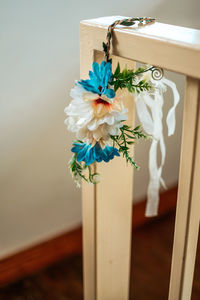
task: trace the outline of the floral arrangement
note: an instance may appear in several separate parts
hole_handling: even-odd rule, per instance
[[[122,155],[127,163],[138,169],[139,168],[134,159],[130,153],[130,146],[141,139],[145,139],[150,135],[155,141],[150,152],[150,160],[154,162],[150,169],[150,183],[149,198],[157,198],[158,190],[160,182],[164,184],[161,175],[162,168],[165,156],[164,142],[162,132],[162,113],[163,93],[166,89],[166,85],[172,86],[171,82],[164,79],[162,70],[153,66],[147,66],[134,70],[123,68],[122,71],[119,62],[113,73],[112,69],[112,59],[109,58],[110,44],[114,27],[117,25],[131,26],[137,21],[139,26],[147,25],[154,22],[156,19],[148,18],[130,18],[116,21],[108,27],[107,40],[103,45],[103,50],[105,54],[105,58],[100,64],[94,62],[90,71],[88,79],[76,81],[74,88],[71,89],[70,95],[72,99],[69,105],[64,109],[67,116],[65,123],[70,131],[75,133],[77,140],[73,142],[71,150],[73,154],[69,164],[70,170],[73,177],[79,187],[82,179],[88,182],[95,184],[100,181],[100,174],[96,173],[92,167],[94,163],[108,162],[116,157]],[[134,128],[125,124],[128,110],[124,107],[122,99],[117,94],[118,89],[126,89],[132,94],[137,95],[136,100],[136,106],[139,118],[142,124]],[[162,159],[162,166],[158,167],[156,160],[156,148],[159,141],[161,145]],[[176,96],[176,102],[172,109],[169,119],[174,123],[174,111],[178,101]],[[154,202],[154,207],[149,209],[149,215],[154,214],[157,209]],[[153,120],[148,113],[147,106],[152,103],[151,107]],[[160,111],[154,109],[154,103],[161,109],[159,115],[155,112]],[[158,128],[155,130],[155,124],[159,124]],[[148,136],[144,133],[143,128],[147,131]],[[175,131],[172,127],[171,131]]]
[[[120,156],[120,152],[125,157],[127,162],[138,168],[137,164],[129,154],[129,145],[133,144],[137,139],[146,138],[139,125],[133,129],[123,123],[127,120],[127,110],[124,106],[122,101],[115,95],[118,89],[128,88],[130,92],[139,92],[152,89],[152,85],[144,79],[140,79],[140,74],[151,70],[151,68],[139,69],[135,71],[124,69],[121,73],[119,63],[114,73],[112,75],[112,66],[111,62],[102,61],[100,65],[96,62],[93,63],[93,72],[89,71],[90,79],[77,81],[75,86],[71,91],[71,96],[73,99],[65,111],[68,117],[65,122],[71,132],[75,132],[78,140],[73,142],[73,146],[71,150],[74,154],[70,162],[70,170],[76,182],[79,183],[81,178],[96,184],[97,174],[92,174],[90,165],[95,162],[99,162],[103,161],[108,162],[116,156]],[[89,177],[83,174],[87,168],[89,172]]]

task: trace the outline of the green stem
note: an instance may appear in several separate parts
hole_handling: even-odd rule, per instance
[[[88,166],[89,176],[89,181],[92,182],[92,177],[91,166]]]

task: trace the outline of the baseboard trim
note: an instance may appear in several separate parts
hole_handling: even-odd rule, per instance
[[[69,232],[47,241],[39,244],[28,249],[20,252],[4,259],[0,261],[0,286],[7,284],[31,274],[38,271],[59,260],[63,258],[77,253],[81,253],[82,249],[82,231],[81,226]]]
[[[82,251],[82,228],[80,227],[76,229],[45,242],[39,244],[35,246],[23,251],[13,255],[0,261],[0,286],[2,286],[24,277],[38,271],[43,268],[47,266],[73,254],[80,254]],[[160,196],[159,217],[161,217],[166,214],[175,209],[177,196],[177,186],[163,192]],[[146,200],[133,205],[133,229],[143,225],[148,222],[151,222],[153,218],[146,218],[144,215],[145,210]]]

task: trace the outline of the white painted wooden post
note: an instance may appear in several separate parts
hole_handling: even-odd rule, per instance
[[[169,300],[189,300],[191,296],[197,244],[199,229],[200,205],[200,186],[199,182],[200,178],[200,96],[200,81],[187,76],[186,83],[186,88],[182,136],[181,157],[180,168],[178,197],[176,217],[175,228],[173,252],[172,263],[170,287],[169,296]]]
[[[102,163],[95,166],[96,171],[100,173],[102,178],[98,185],[94,186],[83,183],[83,228],[84,262],[84,291],[85,299],[128,299],[129,291],[130,258],[131,240],[132,206],[132,191],[133,175],[133,168],[127,165],[122,157],[114,160],[108,164]],[[127,93],[123,97],[124,105],[129,109],[129,117],[128,124],[134,126],[134,98]],[[113,64],[114,68],[119,60],[121,66],[126,65],[131,68],[135,68],[135,63],[123,58],[112,56]],[[103,56],[102,52],[94,51],[92,55],[95,61],[99,62],[103,60]],[[81,64],[81,77],[83,78],[82,68]],[[87,68],[87,73],[91,65],[91,63]]]
[[[114,65],[118,60],[122,64],[126,63],[134,67],[134,61],[146,63],[186,75],[187,77],[181,158],[178,199],[174,240],[172,266],[170,283],[169,300],[189,300],[191,293],[200,215],[199,187],[200,171],[200,135],[199,106],[200,52],[200,31],[192,29],[158,23],[138,28],[124,28],[120,26],[115,29],[113,41],[114,46],[111,50]],[[117,158],[108,164],[98,164],[94,167],[102,174],[102,182],[94,187],[83,182],[83,240],[84,262],[84,300],[128,300],[131,235],[131,214],[133,171],[121,158]],[[81,78],[86,78],[94,60],[98,61],[102,59],[102,43],[105,39],[108,25],[123,17],[116,16],[82,21],[80,29],[81,65]],[[132,97],[125,95],[124,100],[125,104],[129,109],[129,124],[134,124],[134,102]]]
[[[127,165],[123,157],[115,159],[108,164],[99,164],[97,169],[102,176],[102,180],[96,187],[96,268],[97,280],[96,284],[97,288],[97,299],[128,299],[129,293],[129,278],[130,264],[131,234],[132,212],[132,200],[133,168]],[[127,93],[123,95],[124,106],[128,108],[128,125],[134,126],[134,98]],[[134,68],[135,64],[133,62],[117,57],[112,56],[114,70],[119,60],[121,67],[123,67],[126,63],[129,68]],[[99,60],[99,56],[95,56],[97,62]],[[100,62],[103,58],[101,53],[100,57]]]

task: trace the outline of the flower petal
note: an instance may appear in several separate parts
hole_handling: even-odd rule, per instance
[[[92,85],[95,86],[95,87],[97,90],[100,84],[101,83],[99,78],[91,71],[89,71],[89,75],[90,79]]]
[[[79,151],[77,157],[77,161],[80,162],[84,160],[86,152],[87,152],[89,145],[85,145],[82,149],[82,150]]]
[[[71,150],[73,153],[77,153],[84,148],[85,144],[86,143],[73,143],[74,146],[71,148]]]
[[[113,89],[106,89],[106,96],[109,98],[114,98],[115,97],[115,93]]]
[[[110,81],[111,73],[111,63],[109,62],[107,63],[106,63],[105,67],[105,71],[103,72],[105,72],[103,80],[103,84],[104,88],[106,88],[108,84],[109,79]]]
[[[88,91],[95,93],[99,93],[98,87],[96,87],[95,83],[91,80],[87,80],[89,79],[85,80],[78,81],[79,84],[82,85],[83,88]]]
[[[94,62],[93,65],[92,64],[94,74],[98,80],[99,82],[100,80],[100,75],[99,64],[96,62]]]
[[[101,78],[104,77],[105,73],[105,68],[106,62],[104,61],[102,61],[100,67],[100,74]]]
[[[87,166],[91,164],[95,161],[95,158],[93,154],[93,150],[91,150],[91,146],[90,149],[89,147],[85,155],[85,159],[84,159]]]

